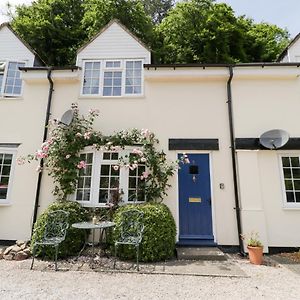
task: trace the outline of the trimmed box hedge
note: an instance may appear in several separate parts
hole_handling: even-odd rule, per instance
[[[114,232],[114,240],[118,239],[120,232],[119,226],[121,221],[121,216],[124,211],[135,209],[142,211],[144,213],[143,220],[145,228],[144,230],[142,242],[140,246],[140,261],[148,262],[165,260],[174,256],[175,250],[176,227],[174,219],[169,209],[165,204],[157,203],[147,203],[143,204],[132,204],[121,206],[116,212],[114,216],[114,222],[117,224]],[[136,255],[136,252],[133,246],[125,245],[119,245],[117,254],[122,259],[134,259]]]

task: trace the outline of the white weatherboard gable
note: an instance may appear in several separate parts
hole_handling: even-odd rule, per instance
[[[28,66],[33,66],[34,62],[35,55],[25,46],[7,26],[4,26],[0,28],[0,61],[2,60],[19,61],[24,61],[27,67]]]
[[[136,39],[128,32],[121,27],[117,22],[112,22],[104,31],[88,44],[80,50],[77,56],[77,60],[76,64],[79,66],[82,66],[82,60],[89,59],[91,60],[96,59],[124,59],[137,58],[144,59],[144,63],[150,63],[150,51],[147,49]]]
[[[280,58],[280,62],[292,62],[290,63],[300,62],[300,34],[298,34],[292,41],[284,51],[281,57]]]

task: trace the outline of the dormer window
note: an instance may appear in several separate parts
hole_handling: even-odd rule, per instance
[[[24,67],[26,63],[20,62],[4,61],[0,61],[0,96],[9,97],[21,96],[22,86],[22,81],[20,77],[21,73],[19,69],[19,67]]]
[[[143,61],[138,59],[134,60],[104,60],[84,61],[83,81],[82,90],[82,95],[96,95],[104,97],[117,97],[137,95],[142,95],[143,89],[142,79],[143,75],[142,69]]]

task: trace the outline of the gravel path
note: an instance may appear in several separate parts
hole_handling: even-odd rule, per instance
[[[89,271],[63,271],[55,272],[51,270],[45,271],[29,270],[30,260],[19,262],[13,262],[0,260],[0,299],[6,300],[13,299],[66,299],[70,300],[75,299],[170,299],[234,299],[300,299],[300,276],[280,265],[258,266],[250,265],[247,260],[233,258],[249,277],[236,278],[168,275],[153,275],[118,273],[105,273]]]

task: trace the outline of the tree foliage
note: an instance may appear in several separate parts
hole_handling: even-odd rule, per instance
[[[271,25],[266,23],[256,24],[250,19],[242,17],[237,18],[234,13],[231,7],[223,3],[219,4],[211,0],[191,0],[178,3],[168,15],[156,28],[157,37],[156,56],[161,63],[190,63],[194,62],[201,63],[224,63],[258,61],[273,61],[286,45],[288,41],[288,33],[275,25]]]
[[[282,29],[275,25],[264,23],[257,24],[251,19],[244,17],[237,17],[231,7],[223,3],[217,3],[213,0],[193,0],[177,1],[175,6],[172,0],[37,0],[28,6],[22,5],[17,7],[15,14],[12,14],[12,26],[40,55],[48,65],[65,65],[74,63],[77,49],[90,38],[99,31],[112,19],[117,18],[134,34],[149,46],[153,51],[155,62],[166,63],[222,63],[274,61],[288,43],[289,36],[287,31]]]
[[[13,18],[12,26],[20,35],[25,40],[36,50],[44,61],[50,65],[65,65],[74,63],[77,49],[82,42],[87,36],[81,25],[80,21],[83,17],[83,11],[82,4],[83,0],[38,0],[27,6],[25,5],[17,6],[15,14]]]
[[[172,8],[174,4],[174,0],[142,0],[146,13],[151,16],[153,22],[156,24],[160,23],[168,13],[171,8]]]

